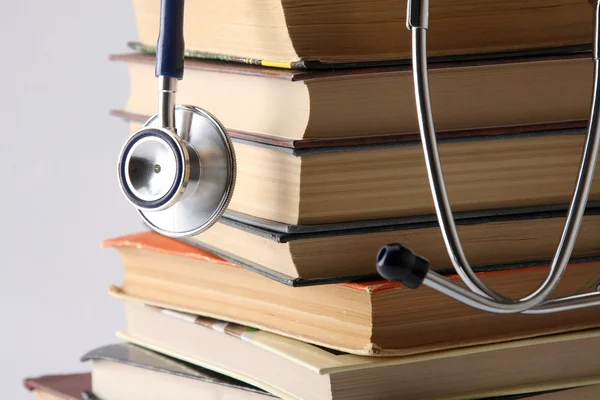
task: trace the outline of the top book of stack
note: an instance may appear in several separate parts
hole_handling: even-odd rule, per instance
[[[185,36],[188,55],[200,58],[211,58],[285,68],[317,68],[346,63],[352,66],[362,62],[388,62],[410,58],[410,33],[405,29],[406,1],[390,0],[264,0],[257,1],[237,0],[187,0],[186,5]],[[470,55],[488,53],[516,52],[537,49],[547,51],[562,48],[588,48],[593,32],[592,16],[589,3],[579,0],[529,0],[525,1],[505,0],[445,0],[431,2],[431,27],[428,41],[429,55],[434,56]],[[141,49],[151,50],[155,47],[159,20],[160,0],[134,0]]]

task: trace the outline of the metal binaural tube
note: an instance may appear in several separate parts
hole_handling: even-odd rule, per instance
[[[600,17],[600,6],[598,8],[599,0],[592,0],[588,1],[594,6],[594,37],[599,38],[600,36],[598,30],[600,29],[599,25]],[[593,55],[593,60],[598,60],[600,53],[600,40],[594,40],[592,49]]]
[[[576,183],[560,243],[558,247],[545,280],[536,290],[524,298],[513,300],[500,295],[485,285],[476,275],[466,259],[454,220],[446,189],[437,143],[431,106],[428,77],[426,35],[428,23],[428,0],[411,0],[409,4],[408,25],[412,32],[413,50],[413,68],[416,102],[421,136],[430,186],[437,216],[449,256],[456,271],[468,288],[465,288],[432,271],[428,271],[423,283],[459,301],[481,310],[497,313],[547,313],[600,305],[600,293],[595,292],[545,301],[558,284],[569,262],[581,224],[593,178],[600,141],[600,128],[597,121],[600,116],[599,94],[600,86],[598,52],[600,40],[599,26],[600,16],[597,3],[594,12],[594,86],[589,125]]]
[[[471,290],[483,296],[489,297],[500,300],[505,300],[505,298],[497,294],[482,283],[472,270],[465,256],[457,231],[447,193],[444,179],[442,166],[437,143],[430,97],[426,48],[427,30],[416,26],[412,31],[413,76],[414,82],[418,119],[422,144],[431,191],[438,220],[451,261],[456,271]]]

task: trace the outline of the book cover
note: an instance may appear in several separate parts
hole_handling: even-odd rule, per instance
[[[497,315],[483,312],[457,302],[430,288],[410,289],[399,283],[378,279],[366,281],[296,287],[260,275],[203,250],[151,232],[146,232],[108,240],[106,245],[115,247],[123,259],[125,275],[120,286],[112,285],[109,292],[116,299],[176,310],[234,322],[355,354],[378,356],[397,356],[530,337],[597,327],[599,322],[591,308],[566,313],[560,318],[550,314],[541,316],[511,315]],[[548,266],[528,267],[476,273],[488,285],[511,297],[526,296],[547,274]],[[572,262],[553,297],[591,292],[595,290],[599,275],[599,262]],[[460,284],[460,277],[448,274],[447,278]],[[469,321],[470,331],[463,330],[465,321]]]
[[[234,142],[238,142],[267,147],[274,150],[285,152],[297,157],[306,155],[333,152],[355,151],[400,146],[420,146],[421,142],[419,134],[398,134],[344,138],[296,139],[228,129],[227,132]],[[493,127],[489,128],[436,132],[438,139],[438,143],[445,143],[466,142],[480,140],[498,140],[512,138],[522,138],[557,135],[586,134],[587,122],[583,120],[577,121],[570,121],[512,126]],[[121,118],[127,122],[145,123],[151,116],[133,113],[128,111],[114,109],[109,112],[111,116]]]
[[[242,57],[231,55],[191,50],[187,49],[185,53],[185,57],[192,60],[211,60],[273,68],[287,69],[314,70],[349,69],[356,68],[390,66],[403,66],[411,63],[410,59],[375,60],[359,61],[334,61],[330,62],[315,60],[277,61]],[[461,61],[477,61],[529,57],[552,56],[570,54],[589,53],[591,46],[587,44],[519,50],[513,51],[503,51],[473,54],[466,54],[431,57],[429,63],[437,63]],[[142,54],[156,55],[156,48],[136,41],[131,41],[127,43],[131,49]]]
[[[375,369],[401,372],[411,375],[421,370],[427,375],[428,365],[443,369],[444,373],[435,376],[436,386],[443,387],[440,381],[457,384],[458,369],[471,368],[473,364],[493,359],[498,361],[496,368],[482,368],[472,373],[490,376],[505,376],[509,382],[500,387],[495,383],[474,380],[473,385],[455,385],[455,394],[445,394],[444,399],[478,398],[557,389],[600,383],[600,376],[581,371],[579,376],[571,370],[566,374],[558,372],[556,365],[550,367],[553,378],[531,369],[529,379],[522,378],[530,364],[515,359],[515,354],[525,357],[554,354],[553,350],[561,353],[564,362],[569,347],[573,351],[572,355],[580,359],[579,367],[586,369],[594,368],[595,358],[590,358],[589,347],[600,341],[600,331],[592,330],[513,341],[504,343],[478,346],[400,357],[377,358],[354,355],[322,348],[307,343],[220,320],[153,307],[130,305],[140,310],[134,330],[121,331],[116,335],[127,341],[219,372],[250,383],[285,399],[298,399],[300,391],[267,371],[257,370],[258,366],[245,363],[239,360],[233,362],[227,355],[221,359],[219,349],[213,348],[218,342],[220,347],[235,348],[237,352],[244,352],[246,357],[258,357],[261,353],[275,364],[268,368],[284,368],[290,373],[294,371],[314,383],[327,381],[337,374],[359,377],[358,372]],[[168,323],[173,329],[178,329],[178,343],[169,340],[166,332],[156,333],[152,327],[163,326]],[[415,397],[415,391],[428,392],[414,375],[404,388]],[[186,344],[193,336],[197,343],[193,345]],[[514,376],[515,368],[523,371]],[[425,398],[438,398],[428,394]],[[404,376],[400,380],[410,379]],[[186,343],[181,342],[185,336]]]
[[[52,395],[65,400],[72,400],[93,399],[90,393],[91,387],[91,373],[80,373],[76,374],[47,375],[33,378],[26,378],[23,385],[30,391],[38,390]]]
[[[270,394],[245,383],[207,369],[202,368],[135,345],[126,343],[121,343],[100,347],[92,350],[82,356],[80,360],[84,362],[98,360],[106,360],[166,374],[176,375],[182,377],[256,393],[262,394],[266,396],[271,396]]]

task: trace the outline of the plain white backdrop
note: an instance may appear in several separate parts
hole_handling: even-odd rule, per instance
[[[113,333],[123,325],[122,307],[106,292],[110,283],[120,283],[122,272],[119,258],[114,250],[100,248],[101,239],[144,229],[133,210],[119,192],[116,175],[117,154],[129,131],[125,123],[108,115],[109,109],[124,107],[129,93],[128,74],[123,64],[107,61],[110,53],[127,51],[125,42],[138,38],[131,1],[116,0],[86,1],[2,0],[0,10],[0,120],[2,125],[0,153],[0,399],[20,400],[34,398],[21,385],[25,376],[90,370],[88,365],[79,362],[79,357],[93,347],[117,341]]]

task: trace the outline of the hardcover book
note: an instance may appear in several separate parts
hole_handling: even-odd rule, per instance
[[[203,250],[151,232],[147,232],[108,240],[103,245],[117,248],[123,260],[125,277],[121,285],[111,287],[111,294],[118,298],[233,321],[346,352],[367,355],[402,355],[502,341],[599,326],[600,321],[594,308],[547,315],[498,315],[480,311],[450,299],[426,286],[413,291],[397,283],[378,280],[351,283],[320,285],[294,288],[240,267]],[[477,274],[485,283],[508,296],[519,297],[528,294],[547,275],[548,267],[523,267]],[[600,277],[600,262],[583,262],[569,266],[554,296],[593,291]],[[449,279],[458,280],[456,276],[450,275]]]
[[[82,361],[92,361],[92,390],[95,396],[103,400],[117,400],[121,399],[136,400],[188,399],[219,400],[223,399],[236,400],[266,400],[274,398],[271,394],[229,377],[131,344],[121,343],[97,348],[87,353],[82,357]]]
[[[592,330],[537,338],[405,357],[382,358],[360,356],[332,351],[270,333],[204,317],[127,303],[127,330],[118,334],[121,338],[144,347],[208,368],[254,385],[285,399],[351,399],[355,398],[386,399],[401,397],[408,399],[461,399],[565,388],[600,383],[600,331]]]
[[[179,104],[192,104],[208,110],[220,120],[228,130],[294,139],[339,138],[418,133],[411,65],[387,66],[319,71],[285,70],[204,60],[188,60],[186,64],[185,78],[178,87],[177,100]],[[593,65],[590,52],[563,55],[502,58],[483,61],[462,61],[431,64],[429,70],[431,94],[437,130],[441,132],[578,121],[584,125],[588,118],[593,72]],[[126,62],[130,77],[130,98],[125,108],[127,112],[148,116],[156,112],[154,57],[141,54],[112,55],[111,60]],[[578,0],[582,6],[589,7],[585,2]]]
[[[35,394],[36,400],[93,400],[91,393],[91,377],[90,373],[80,373],[76,374],[47,375],[33,378],[26,378],[24,381],[24,386]]]
[[[337,224],[291,225],[277,223],[238,213],[228,212],[212,228],[197,235],[183,239],[187,242],[215,253],[222,257],[258,272],[293,285],[302,285],[354,280],[358,277],[373,276],[376,272],[375,257],[382,245],[395,242],[401,243],[429,260],[434,270],[445,271],[452,267],[435,214],[392,219],[357,221]],[[479,212],[455,213],[457,228],[472,265],[486,270],[503,268],[507,264],[546,265],[553,253],[564,226],[565,206],[541,207],[490,210]],[[597,233],[600,228],[600,209],[589,203],[573,254],[574,259],[599,256],[600,250]]]
[[[339,222],[430,214],[434,212],[420,141],[416,136],[397,135],[381,136],[351,140],[328,139],[323,140],[283,142],[279,145],[270,144],[262,137],[233,133],[233,142],[238,168],[236,186],[228,209],[268,220],[297,225]],[[583,145],[585,128],[551,129],[557,126],[547,126],[548,130],[534,131],[529,127],[502,130],[454,132],[440,135],[439,146],[448,188],[454,211],[479,210],[567,203],[571,199],[574,181]],[[600,185],[593,184],[590,196],[591,200],[600,200]],[[142,127],[140,122],[131,122],[132,133]],[[600,180],[600,172],[595,179]]]
[[[344,65],[362,61],[405,59],[410,55],[410,35],[405,26],[407,1],[374,0],[366,1],[340,1],[322,0],[317,2],[270,0],[263,1],[221,0],[215,3],[204,0],[186,0],[185,38],[188,55],[267,65],[283,68],[320,68],[332,63]],[[474,2],[463,0],[431,1],[429,46],[433,55],[472,54],[583,45],[590,44],[593,32],[592,9],[588,3],[580,0],[528,0],[527,2],[482,0]],[[154,48],[158,34],[159,10],[160,2],[153,0],[134,0],[135,12],[141,46],[150,49]]]

